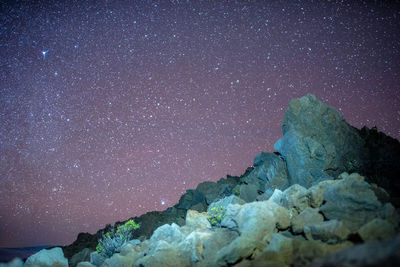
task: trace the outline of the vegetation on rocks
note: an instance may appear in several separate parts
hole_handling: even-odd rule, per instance
[[[120,248],[127,243],[131,239],[133,231],[140,228],[140,225],[134,222],[135,221],[131,219],[124,224],[120,226],[118,226],[116,232],[114,228],[109,232],[108,232],[99,240],[97,245],[96,250],[100,255],[106,258],[111,257],[114,253],[119,252]]]
[[[220,206],[216,206],[216,207],[211,208],[207,218],[211,225],[214,226],[220,227],[222,221],[225,216],[226,211],[224,207]]]

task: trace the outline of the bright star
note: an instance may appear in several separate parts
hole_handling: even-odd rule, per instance
[[[42,51],[42,54],[44,60],[48,51],[47,49],[46,51]]]

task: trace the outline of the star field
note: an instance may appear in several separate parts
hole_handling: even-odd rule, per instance
[[[400,139],[400,3],[391,3],[280,1],[18,1],[12,4],[0,3],[0,247],[14,247],[50,244],[65,245],[73,242],[79,232],[95,232],[106,225],[154,210],[163,210],[175,204],[185,191],[206,180],[216,181],[227,174],[241,175],[260,151],[273,151],[273,144],[281,135],[281,123],[290,99],[309,93],[340,110],[348,122],[356,127],[373,126],[395,138]]]

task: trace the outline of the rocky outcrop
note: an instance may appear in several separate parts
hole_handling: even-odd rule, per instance
[[[366,155],[365,142],[355,129],[346,123],[342,115],[334,109],[317,100],[314,96],[309,94],[301,98],[292,100],[285,114],[282,127],[283,137],[275,143],[274,148],[283,156],[287,163],[290,184],[299,184],[307,188],[318,182],[323,180],[332,179],[341,173],[350,169],[354,171],[359,170],[364,164]]]
[[[333,180],[323,181],[307,189],[299,185],[292,185],[283,192],[276,188],[269,200],[248,203],[234,195],[215,201],[209,205],[209,212],[215,207],[220,207],[221,223],[215,226],[210,222],[209,213],[188,210],[185,225],[166,224],[156,229],[150,238],[142,241],[137,240],[133,243],[129,243],[118,253],[100,263],[96,263],[93,256],[91,263],[95,266],[166,266],[306,266],[312,265],[323,266],[334,261],[329,255],[335,254],[346,262],[351,262],[356,258],[360,263],[373,262],[387,262],[396,258],[395,250],[381,247],[379,253],[380,260],[374,259],[369,255],[367,260],[350,255],[350,251],[361,251],[361,253],[372,253],[371,247],[362,245],[365,242],[380,242],[372,246],[391,244],[398,247],[396,239],[389,241],[399,231],[399,222],[394,207],[389,203],[380,202],[366,179],[356,173],[350,175],[343,173]],[[340,210],[348,206],[352,207],[356,203],[357,220],[355,224],[352,218],[340,214]],[[331,189],[335,191],[341,201],[331,202]],[[321,197],[320,201],[311,201],[313,196]],[[328,204],[330,209],[323,209]],[[346,198],[349,194],[354,198]],[[87,262],[85,266],[92,266]]]
[[[371,129],[365,127],[359,130],[349,125],[338,111],[317,100],[314,95],[310,94],[291,101],[285,114],[282,126],[283,137],[276,142],[274,147],[282,156],[286,162],[288,173],[289,184],[299,184],[307,188],[320,181],[332,179],[343,172],[357,172],[367,177],[368,182],[377,184],[388,192],[393,204],[400,208],[400,180],[398,176],[400,172],[400,145],[399,141],[377,131],[375,127]]]
[[[370,263],[374,266],[398,261],[399,226],[399,215],[395,208],[399,203],[400,143],[374,129],[357,129],[347,124],[339,112],[319,101],[312,94],[292,100],[286,113],[282,127],[283,137],[275,143],[276,153],[261,153],[256,156],[253,165],[240,177],[229,176],[216,182],[205,182],[198,185],[196,189],[187,191],[176,205],[160,212],[150,212],[133,219],[142,226],[135,231],[132,240],[111,257],[106,259],[94,252],[98,238],[111,229],[111,224],[94,235],[80,233],[77,240],[71,245],[63,248],[66,257],[70,259],[70,266],[263,266],[304,266],[312,264],[316,266],[334,265],[340,259],[341,265],[355,262],[354,266],[363,266]],[[114,227],[124,224],[118,221]]]

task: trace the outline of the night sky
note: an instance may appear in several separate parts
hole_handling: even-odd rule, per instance
[[[106,225],[154,210],[162,210],[177,203],[181,194],[207,180],[216,181],[227,174],[240,175],[251,165],[255,156],[262,151],[273,152],[273,143],[281,137],[281,122],[290,100],[311,93],[324,102],[340,110],[348,122],[356,127],[373,126],[393,137],[400,139],[400,4],[393,1],[384,4],[355,1],[344,3],[287,1],[67,1],[19,1],[0,5],[0,247],[12,247],[50,244],[63,245],[72,243],[79,232],[95,232]]]

